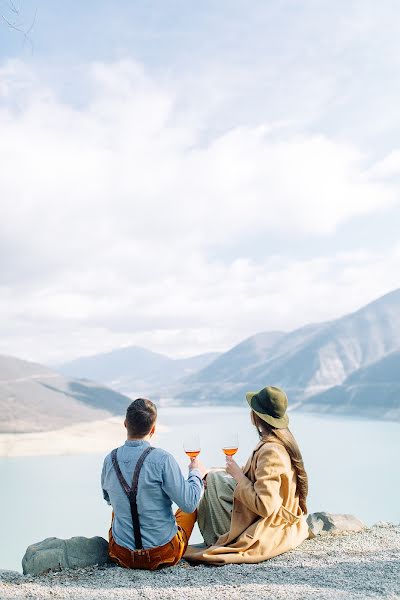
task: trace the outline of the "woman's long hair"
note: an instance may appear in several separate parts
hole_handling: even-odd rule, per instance
[[[261,440],[268,442],[276,441],[285,447],[291,459],[292,465],[295,470],[297,478],[297,489],[296,494],[299,498],[299,505],[304,514],[307,514],[307,506],[306,501],[308,493],[308,477],[304,465],[301,453],[297,443],[289,428],[278,429],[273,427],[264,421],[252,410],[252,420],[257,429]]]

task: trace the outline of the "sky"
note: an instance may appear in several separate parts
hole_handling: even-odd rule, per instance
[[[133,344],[176,357],[225,350],[256,332],[274,330],[288,331],[305,324],[337,318],[400,286],[400,35],[400,4],[395,0],[276,0],[130,1],[20,0],[13,4],[0,0],[0,109],[0,353],[50,364]],[[27,36],[7,25],[6,20],[17,25]]]

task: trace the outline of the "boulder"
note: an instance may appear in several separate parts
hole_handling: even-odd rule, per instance
[[[308,515],[307,522],[311,533],[311,537],[322,534],[345,532],[358,532],[363,530],[367,527],[364,523],[354,516],[349,514],[336,514],[325,512],[318,512]]]
[[[82,537],[74,537],[65,540],[53,537],[31,545],[28,547],[22,560],[23,573],[35,575],[52,570],[59,570],[76,567],[85,567],[97,564],[101,565],[108,562],[108,543],[103,537],[94,537],[90,538]]]

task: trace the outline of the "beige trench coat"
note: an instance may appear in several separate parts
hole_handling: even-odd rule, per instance
[[[184,557],[189,560],[216,564],[239,563],[258,563],[292,549],[302,543],[308,536],[308,527],[296,494],[296,474],[292,466],[290,457],[283,445],[269,442],[260,442],[256,447],[243,470],[246,477],[239,482],[235,489],[230,531],[220,537],[214,545],[206,549],[188,547]]]

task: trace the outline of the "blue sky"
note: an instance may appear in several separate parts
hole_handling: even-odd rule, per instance
[[[291,329],[307,322],[333,318],[354,309],[399,285],[400,66],[399,9],[398,2],[304,0],[300,1],[129,2],[19,1],[19,20],[23,29],[37,16],[27,44],[22,35],[0,22],[0,152],[3,157],[0,172],[1,223],[0,244],[2,330],[0,352],[50,362],[134,343],[177,356],[224,349],[259,330]],[[7,2],[2,1],[0,11],[8,20],[15,18]]]

